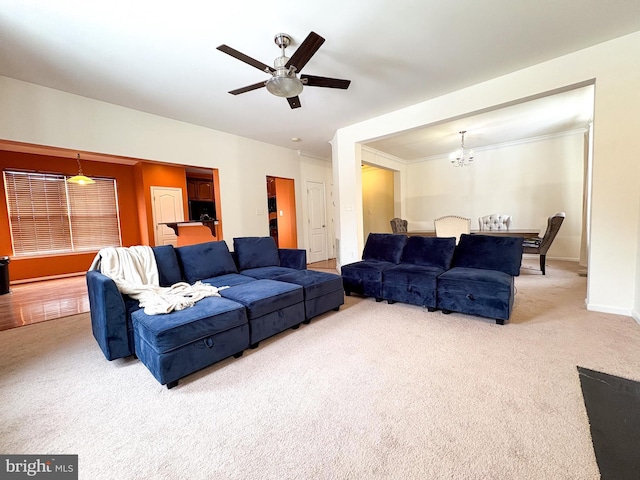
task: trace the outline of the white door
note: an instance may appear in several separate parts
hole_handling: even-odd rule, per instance
[[[307,198],[309,213],[308,226],[309,224],[309,255],[308,262],[311,263],[328,260],[327,249],[327,234],[325,204],[325,187],[324,183],[307,181]]]
[[[173,229],[160,224],[170,222],[184,222],[183,193],[181,188],[151,186],[152,206],[152,212],[156,246],[172,244],[171,245],[177,246],[177,237]]]

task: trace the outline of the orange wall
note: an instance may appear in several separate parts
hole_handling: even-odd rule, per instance
[[[137,202],[139,211],[141,236],[143,240],[143,244],[154,246],[155,242],[152,208],[151,186],[182,188],[183,198],[184,218],[188,221],[188,203],[186,183],[186,171],[184,167],[140,162],[136,167],[136,177],[140,179],[137,185],[141,185],[137,193]]]
[[[136,187],[133,166],[89,161],[84,161],[81,166],[85,175],[116,178],[120,216],[122,241],[125,246],[141,244],[138,212],[136,201]],[[11,281],[60,275],[86,271],[97,252],[84,253],[26,258],[11,258],[9,269]],[[0,151],[0,169],[18,169],[39,171],[43,173],[60,173],[70,175],[77,175],[77,164],[75,158],[69,159],[57,157],[7,151]],[[8,213],[3,179],[0,191],[0,255],[12,255],[12,249]]]
[[[81,160],[83,173],[88,176],[98,176],[116,179],[122,241],[123,246],[140,245],[154,245],[154,230],[152,212],[151,186],[172,187],[181,188],[183,192],[184,216],[188,220],[188,201],[186,185],[186,170],[184,166],[177,166],[138,161],[135,165],[127,165],[95,161],[85,161]],[[97,252],[91,252],[20,258],[12,257],[9,266],[10,278],[11,282],[86,272]],[[17,169],[71,175],[77,174],[77,163],[75,158],[66,158],[37,154],[0,150],[0,169]],[[12,250],[9,219],[3,179],[0,191],[0,256],[12,256]],[[220,206],[218,170],[213,171],[216,206],[219,223],[216,237],[201,236],[198,241],[222,240],[222,226]],[[190,238],[189,242],[195,242],[196,238]]]
[[[178,228],[179,234],[177,238],[177,246],[191,245],[220,240],[213,236],[211,229],[207,226],[200,225],[202,226],[179,226]]]
[[[276,178],[275,183],[277,206],[278,244],[279,248],[297,248],[297,228],[295,202],[295,194],[294,183],[293,179]]]

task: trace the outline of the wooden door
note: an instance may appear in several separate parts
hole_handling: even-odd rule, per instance
[[[162,223],[169,222],[180,222],[184,221],[183,194],[181,188],[151,186],[152,206],[152,212],[156,246],[172,244],[171,245],[177,246],[177,236],[173,230]]]

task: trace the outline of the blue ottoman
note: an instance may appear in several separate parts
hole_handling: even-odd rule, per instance
[[[246,308],[249,324],[251,348],[256,348],[260,341],[288,329],[299,326],[305,319],[304,315],[303,290],[299,285],[266,279],[255,280],[255,281],[230,287],[219,291],[224,298],[229,299],[241,304]]]
[[[309,323],[311,319],[331,310],[338,311],[340,306],[344,304],[344,295],[342,279],[340,275],[309,270],[297,270],[297,271],[276,277],[276,280],[299,285],[303,288],[305,312],[305,323]]]
[[[138,357],[160,383],[172,388],[178,384],[178,380],[183,377],[232,355],[239,357],[249,345],[249,327],[245,309],[243,305],[221,297],[207,297],[197,302],[193,307],[163,315],[147,315],[142,308],[132,313],[134,335],[135,351]]]

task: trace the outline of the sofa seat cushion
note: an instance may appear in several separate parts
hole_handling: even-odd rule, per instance
[[[181,347],[196,341],[242,325],[247,323],[247,318],[244,306],[228,299],[212,296],[200,300],[192,307],[162,315],[146,315],[142,309],[135,311],[132,315],[135,335],[143,340],[159,353],[164,353]]]
[[[297,284],[303,287],[304,295],[305,300],[316,298],[328,294],[337,290],[342,291],[342,280],[339,275],[326,272],[322,272],[309,270],[297,270],[295,271],[278,277],[277,280],[279,281]]]
[[[512,283],[512,276],[500,271],[489,270],[459,267],[455,267],[443,273],[438,278],[439,285],[447,285],[450,289],[468,293],[490,296],[498,292],[508,291]]]
[[[441,268],[409,264],[400,264],[385,271],[383,275],[383,284],[390,284],[412,285],[421,286],[433,286],[435,290],[435,279],[445,271]]]
[[[187,282],[192,284],[200,280],[230,273],[237,273],[237,269],[232,256],[228,249],[227,244],[223,241],[213,241],[199,244],[183,246],[176,248],[176,253],[181,264],[184,277]]]
[[[280,265],[280,259],[277,245],[272,237],[239,237],[233,239],[234,252],[237,258],[239,270],[255,269],[255,268]]]
[[[395,266],[396,264],[390,262],[375,260],[365,260],[345,265],[341,267],[341,274],[343,278],[347,278],[356,279],[364,281],[377,281],[382,282],[382,273],[387,270]]]
[[[303,302],[303,289],[298,285],[266,279],[260,279],[253,282],[237,285],[220,291],[221,296],[239,303],[246,307],[249,320],[277,311],[295,304]]]
[[[267,267],[250,268],[252,269],[241,270],[240,274],[251,277],[255,279],[275,279],[280,276],[293,273],[300,271],[296,269],[286,267],[276,266],[265,266]]]
[[[203,279],[202,282],[212,285],[219,288],[225,286],[229,287],[246,283],[252,282],[256,280],[255,278],[240,274],[236,273],[231,273],[210,278]]]

